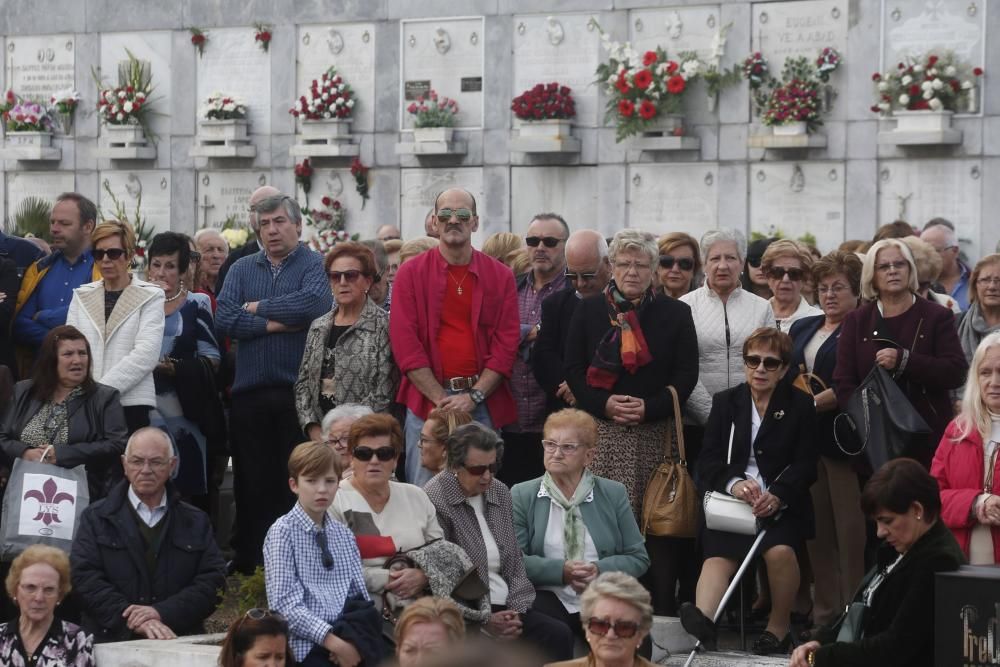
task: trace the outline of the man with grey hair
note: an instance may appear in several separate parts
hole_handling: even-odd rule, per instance
[[[566,381],[563,363],[565,344],[573,314],[580,299],[603,292],[610,279],[611,270],[606,239],[598,232],[589,229],[572,232],[565,245],[565,272],[567,287],[563,290],[551,295],[542,302],[540,324],[532,355],[534,377],[547,395],[547,411],[550,413],[566,407],[575,407],[576,401]]]
[[[928,224],[921,233],[920,238],[933,246],[938,253],[942,260],[942,268],[936,285],[932,286],[933,291],[945,294],[953,298],[963,312],[969,308],[969,282],[971,275],[971,270],[959,259],[960,249],[956,232],[953,225],[948,221],[940,218],[930,221],[936,224]]]
[[[383,242],[390,240],[398,240],[402,238],[399,228],[392,224],[383,224],[378,229],[376,235],[377,239]]]
[[[182,501],[169,480],[178,463],[170,439],[163,430],[147,426],[133,433],[121,458],[127,480],[120,481],[106,497],[84,510],[72,547],[72,584],[81,606],[83,627],[99,642],[139,638],[172,639],[179,635],[203,633],[203,622],[215,609],[218,591],[225,588],[225,562],[214,538],[210,518],[202,511]]]
[[[307,330],[312,321],[332,308],[332,295],[323,264],[323,257],[299,242],[303,218],[296,200],[280,194],[258,200],[254,206],[262,249],[235,262],[219,296],[216,324],[219,332],[237,341],[236,373],[232,388],[230,423],[234,470],[234,488],[237,512],[234,568],[249,574],[263,561],[262,546],[267,530],[274,521],[288,511],[294,501],[287,485],[286,467],[289,454],[301,438],[293,391],[304,350]]]

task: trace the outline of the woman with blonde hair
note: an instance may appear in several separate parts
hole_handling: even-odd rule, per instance
[[[471,414],[460,411],[436,408],[430,412],[421,429],[419,444],[421,465],[435,475],[445,469],[447,465],[447,438],[455,429],[472,421]]]
[[[507,262],[512,253],[525,247],[523,238],[518,234],[511,232],[496,232],[485,240],[482,247],[482,252],[501,262],[510,264]]]
[[[465,624],[459,608],[451,601],[443,598],[423,597],[407,606],[400,616],[395,626],[394,636],[399,667],[421,667],[427,664],[430,658],[443,655],[450,649],[457,647],[465,639]]]
[[[399,251],[399,263],[400,265],[430,249],[438,247],[439,241],[433,237],[425,236],[414,239],[405,241]]]

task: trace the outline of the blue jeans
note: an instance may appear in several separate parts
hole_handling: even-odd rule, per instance
[[[421,430],[425,421],[414,414],[411,410],[407,408],[404,430],[406,452],[405,473],[407,482],[422,487],[432,478],[435,473],[421,465],[419,444]],[[473,420],[482,424],[488,428],[492,428],[492,423],[485,402],[476,406],[472,413]],[[457,394],[462,392],[446,390],[449,395]]]

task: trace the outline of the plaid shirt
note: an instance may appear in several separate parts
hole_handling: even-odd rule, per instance
[[[263,546],[267,595],[270,607],[285,616],[290,630],[290,644],[296,661],[302,661],[315,645],[321,645],[334,622],[341,616],[346,600],[358,597],[368,599],[360,556],[354,536],[348,528],[325,515],[323,528],[329,550],[333,557],[333,568],[327,569],[323,566],[321,549],[316,540],[319,529],[297,502],[291,511],[276,520],[269,530]]]
[[[515,360],[511,380],[511,388],[516,403],[518,417],[515,425],[507,426],[507,430],[518,433],[541,433],[546,415],[547,395],[535,379],[530,358],[533,342],[527,342],[525,338],[532,328],[536,327],[541,321],[541,305],[543,300],[554,293],[566,288],[566,279],[563,273],[544,285],[540,290],[535,290],[533,271],[518,278],[518,302],[520,321],[521,343],[518,356]]]
[[[274,264],[269,256],[267,257],[268,265],[272,274],[273,279],[277,279],[283,269],[286,265],[288,259],[298,252],[302,244],[297,244],[278,264]],[[265,255],[267,254],[265,249]]]

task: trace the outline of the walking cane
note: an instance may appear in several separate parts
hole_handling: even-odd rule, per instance
[[[729,600],[739,585],[742,577],[745,573],[759,548],[767,531],[767,527],[762,527],[751,546],[744,560],[738,569],[729,586],[725,592],[717,608],[713,617],[713,623],[717,624]],[[689,667],[692,665],[701,643],[698,639],[683,667]],[[777,519],[780,512],[772,517],[773,521]]]

